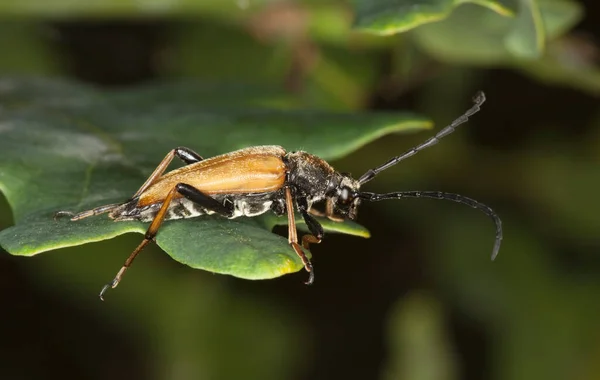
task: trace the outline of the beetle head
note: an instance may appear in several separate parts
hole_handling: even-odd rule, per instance
[[[356,219],[358,207],[360,203],[359,193],[360,183],[356,180],[346,173],[341,173],[339,182],[331,192],[330,197],[333,203],[334,211],[336,215],[342,216],[352,220]]]

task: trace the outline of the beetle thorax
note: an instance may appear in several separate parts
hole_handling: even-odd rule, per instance
[[[358,192],[360,187],[360,183],[348,174],[339,173],[325,161],[313,155],[303,152],[294,152],[286,155],[286,163],[288,167],[288,176],[287,180],[289,184],[294,186],[298,196],[306,198],[309,207],[314,203],[327,199],[331,200],[337,212],[342,216],[346,216],[353,219],[356,215],[356,210],[359,204],[359,199],[354,197]]]
[[[287,179],[288,183],[294,186],[298,196],[304,197],[311,203],[324,199],[331,190],[334,189],[340,180],[339,175],[327,162],[318,157],[302,151],[288,153],[285,158],[288,168],[288,175]]]

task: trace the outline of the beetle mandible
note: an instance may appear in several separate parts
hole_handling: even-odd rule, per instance
[[[443,199],[465,204],[482,211],[494,221],[496,228],[496,236],[491,258],[495,258],[499,250],[502,238],[501,220],[491,208],[477,201],[461,195],[436,191],[406,191],[381,194],[360,191],[361,186],[373,179],[376,175],[424,149],[433,146],[479,110],[485,99],[484,92],[478,92],[474,98],[474,105],[462,115],[432,137],[381,165],[366,172],[357,181],[348,174],[338,172],[323,159],[303,151],[287,152],[280,146],[263,146],[251,147],[206,159],[188,148],[180,147],[171,150],[137,192],[128,200],[122,203],[106,205],[75,214],[68,211],[58,211],[54,217],[68,216],[72,222],[105,213],[115,221],[137,220],[151,223],[143,240],[128,258],[113,280],[102,288],[100,295],[101,300],[107,289],[116,287],[135,258],[148,243],[154,240],[163,221],[172,219],[189,218],[207,214],[217,214],[227,218],[252,217],[271,211],[278,215],[288,215],[288,240],[291,247],[301,259],[309,276],[306,285],[314,282],[314,268],[301,247],[308,249],[311,243],[320,243],[324,235],[323,228],[314,216],[322,214],[311,207],[318,202],[325,202],[325,216],[332,220],[355,219],[361,201],[375,201],[408,198],[428,198]],[[299,240],[295,223],[294,209],[298,210],[310,232]],[[185,166],[163,174],[175,156],[181,159]]]

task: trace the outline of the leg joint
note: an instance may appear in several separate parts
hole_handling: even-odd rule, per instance
[[[174,154],[183,161],[187,164],[190,164],[201,161],[204,159],[202,157],[192,150],[188,148],[180,146],[174,149]]]

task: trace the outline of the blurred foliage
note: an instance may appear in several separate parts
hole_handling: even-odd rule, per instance
[[[388,341],[390,348],[389,368],[386,368],[383,379],[393,379],[450,380],[460,378],[457,374],[456,359],[453,355],[453,350],[448,345],[449,338],[444,325],[444,318],[441,305],[432,296],[417,293],[409,295],[389,313],[390,319]]]
[[[355,0],[357,17],[355,22],[356,28],[384,35],[404,32],[424,24],[442,20],[449,16],[455,8],[463,3],[475,3],[493,10],[501,15],[513,17],[516,12],[516,5],[514,0],[465,0],[461,1],[451,0],[376,0],[372,1],[360,0]],[[528,13],[529,9],[523,9],[523,13]],[[523,18],[532,19],[527,14]],[[526,8],[534,4],[525,4]]]
[[[414,109],[441,124],[461,113],[477,88],[489,95],[481,113],[442,143],[378,177],[368,190],[420,189],[459,192],[490,204],[503,218],[506,238],[497,261],[491,264],[487,255],[493,240],[493,227],[480,213],[448,202],[418,201],[363,205],[358,218],[374,235],[368,240],[330,235],[312,251],[318,278],[312,289],[302,287],[300,275],[266,282],[241,281],[187,269],[150,247],[106,305],[96,301],[97,287],[106,281],[140,237],[126,236],[31,259],[0,256],[0,301],[9,308],[3,313],[2,378],[40,378],[65,373],[51,365],[68,357],[73,378],[144,377],[163,379],[297,378],[474,379],[599,379],[600,331],[596,323],[600,314],[596,301],[600,285],[598,194],[600,190],[598,167],[600,139],[598,47],[600,13],[596,2],[559,0],[447,1],[443,0],[320,1],[13,1],[0,2],[1,75],[55,75],[111,85],[161,79],[165,87],[146,86],[148,105],[166,98],[191,106],[197,101],[219,107],[230,103],[286,109],[305,108],[351,112],[367,108]],[[427,138],[420,136],[386,136],[333,163],[338,169],[359,174]],[[12,225],[10,208],[4,203],[0,217],[1,227]],[[178,98],[180,85],[193,82],[203,85]],[[117,88],[112,94],[125,104],[129,93]],[[209,141],[182,142],[211,151]],[[256,98],[252,89],[259,87],[268,99]],[[31,366],[36,357],[50,360]],[[140,30],[157,30],[158,37]],[[41,92],[41,99],[58,100]],[[281,137],[293,131],[280,128]],[[154,41],[150,48],[139,41]]]

